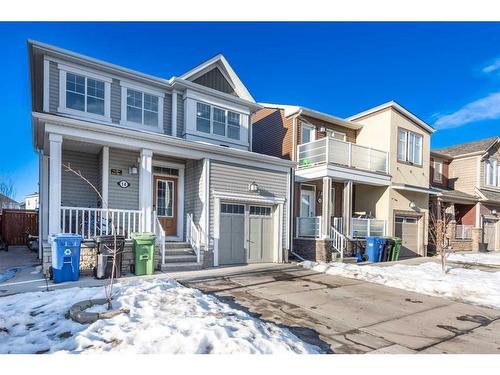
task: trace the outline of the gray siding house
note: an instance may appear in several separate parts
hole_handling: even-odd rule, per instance
[[[250,262],[280,262],[285,260],[290,244],[290,228],[291,196],[294,162],[252,152],[251,116],[260,108],[224,57],[218,55],[181,75],[166,79],[155,77],[35,41],[28,41],[31,85],[33,144],[39,155],[40,181],[40,231],[42,238],[40,252],[46,270],[50,264],[50,235],[61,232],[74,233],[84,236],[84,266],[93,267],[94,236],[115,231],[127,238],[128,249],[132,232],[154,232],[157,236],[157,267],[164,269],[189,269]],[[98,193],[80,177],[71,172],[69,168],[79,172],[97,189]]]

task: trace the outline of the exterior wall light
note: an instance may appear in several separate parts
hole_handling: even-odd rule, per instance
[[[491,209],[491,214],[496,216],[497,215],[497,211],[498,210],[494,209],[492,211]]]
[[[251,192],[254,193],[259,192],[259,188],[258,184],[254,181],[249,185],[248,189],[250,193]]]
[[[138,174],[138,170],[137,166],[134,165],[134,166],[129,167],[129,173],[130,175],[134,175]]]
[[[416,208],[416,204],[412,201],[409,203],[409,207],[412,209]]]

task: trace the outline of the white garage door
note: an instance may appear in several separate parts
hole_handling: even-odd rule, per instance
[[[395,236],[402,239],[402,244],[400,254],[400,258],[411,257],[419,256],[418,251],[419,236],[418,225],[418,218],[409,216],[395,216]]]
[[[219,231],[220,235],[218,248],[220,265],[268,262],[273,262],[273,250],[275,241],[272,208],[271,206],[252,205],[221,203],[220,212],[220,226]]]

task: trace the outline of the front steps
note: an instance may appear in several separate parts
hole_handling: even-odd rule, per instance
[[[165,242],[165,263],[161,267],[162,272],[170,272],[201,270],[201,263],[197,263],[197,258],[195,253],[191,247],[188,243],[180,242]]]
[[[332,262],[352,263],[357,263],[357,258],[355,257],[345,257],[341,259],[339,253],[334,252],[333,254],[332,252]]]

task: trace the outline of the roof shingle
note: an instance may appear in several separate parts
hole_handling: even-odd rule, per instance
[[[475,141],[461,144],[442,148],[431,150],[434,152],[441,154],[447,155],[452,157],[467,154],[476,152],[485,151],[499,138],[497,137],[491,137]]]

